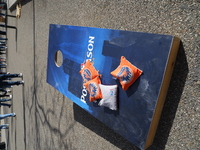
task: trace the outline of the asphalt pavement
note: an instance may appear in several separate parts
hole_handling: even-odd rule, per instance
[[[200,149],[200,61],[200,0],[144,0],[142,1],[132,0],[50,0],[22,0],[21,18],[17,19],[8,17],[8,24],[14,26],[18,29],[8,29],[8,41],[7,68],[10,73],[23,73],[24,85],[16,86],[12,88],[13,93],[12,108],[2,108],[2,113],[14,112],[18,115],[14,118],[8,118],[2,121],[10,124],[9,130],[2,130],[2,141],[6,141],[8,150],[70,150],[81,149],[85,150],[110,149],[124,149],[137,150],[137,148],[125,139],[110,129],[64,96],[52,87],[46,82],[47,70],[47,59],[49,28],[49,24],[56,24],[71,25],[95,27],[161,34],[173,35],[182,39],[169,89],[161,118],[153,145],[147,150],[174,150],[178,149],[185,150],[196,150]],[[9,10],[9,14],[15,15],[16,9]]]

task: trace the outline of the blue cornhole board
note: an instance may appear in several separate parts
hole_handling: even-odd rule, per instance
[[[49,32],[48,60],[47,77],[47,82],[71,100],[125,138],[141,149],[145,149],[152,144],[159,118],[161,113],[170,79],[179,44],[179,39],[173,36],[126,31],[86,27],[51,24]],[[102,76],[101,80],[103,85],[118,85],[118,103],[119,109],[116,111],[109,110],[108,108],[98,106],[98,102],[89,103],[89,95],[83,86],[82,78],[79,72],[81,68],[81,64],[88,59],[92,60],[95,67]],[[118,81],[113,79],[109,72],[113,71],[119,65],[121,56],[125,56],[131,63],[143,71],[143,73],[127,91],[123,91]],[[55,62],[55,56],[58,50],[62,53],[63,59],[62,65],[58,67]]]

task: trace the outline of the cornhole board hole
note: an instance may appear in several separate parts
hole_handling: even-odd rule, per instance
[[[152,144],[163,106],[173,69],[175,62],[180,40],[176,37],[168,35],[164,35],[126,31],[106,29],[74,26],[51,24],[49,32],[48,60],[47,77],[47,82],[52,86],[63,94],[68,98],[115,131],[141,149],[146,149]],[[118,92],[117,96],[118,104],[118,110],[113,111],[106,107],[99,106],[98,101],[94,102],[89,102],[89,94],[83,86],[83,81],[79,72],[81,68],[81,64],[90,58],[97,71],[101,74],[101,81],[103,85],[118,85]],[[124,56],[127,60],[138,68],[144,72],[142,74],[125,92],[122,88],[118,80],[113,79],[110,72],[116,69],[119,65],[121,56]]]

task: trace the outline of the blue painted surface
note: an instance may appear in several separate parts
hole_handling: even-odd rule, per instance
[[[149,129],[157,101],[165,70],[166,65],[172,42],[173,36],[134,32],[117,30],[84,27],[61,25],[54,25],[50,25],[49,38],[48,59],[47,82],[71,100],[108,126],[138,147],[142,149],[144,148]],[[119,111],[112,111],[106,108],[97,106],[97,103],[90,103],[88,93],[85,99],[85,104],[80,97],[87,93],[83,90],[81,75],[79,73],[81,63],[92,57],[95,67],[102,75],[102,84],[107,85],[117,84],[119,86],[118,91]],[[143,71],[143,73],[127,91],[123,91],[118,81],[113,79],[110,74],[119,64],[121,56],[125,56],[130,62]],[[63,55],[63,63],[61,67],[57,67],[54,61],[54,57],[57,50],[61,51]],[[91,41],[91,37],[95,37]]]

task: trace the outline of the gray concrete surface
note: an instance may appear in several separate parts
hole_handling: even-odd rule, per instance
[[[110,0],[22,0],[22,13],[20,19],[9,18],[7,24],[17,26],[17,39],[15,29],[8,29],[8,71],[12,73],[22,72],[24,75],[25,86],[13,87],[13,108],[1,110],[5,113],[12,112],[16,112],[17,117],[3,120],[10,124],[10,129],[3,134],[2,141],[6,141],[9,150],[65,150],[84,149],[82,150],[111,149],[137,149],[129,142],[104,125],[61,94],[52,87],[46,83],[47,57],[48,42],[49,24],[61,24],[118,29],[144,32],[174,35],[179,37],[182,42],[179,51],[168,94],[154,142],[148,150],[174,150],[178,149],[185,150],[200,150],[200,62],[199,58],[200,50],[200,0],[145,0],[141,1],[131,0],[120,0],[118,1]],[[14,15],[16,10],[8,12]]]

